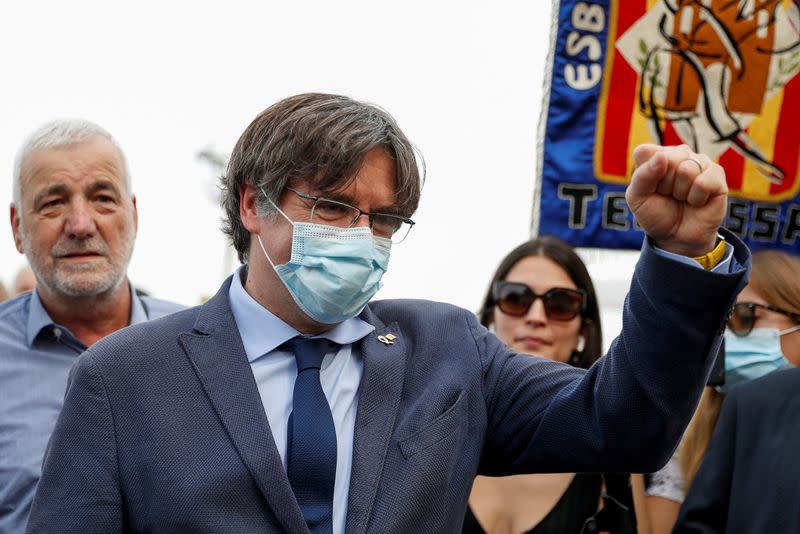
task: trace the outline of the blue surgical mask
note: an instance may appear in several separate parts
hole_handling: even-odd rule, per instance
[[[725,333],[725,385],[717,390],[724,392],[737,385],[763,376],[773,371],[789,367],[793,365],[783,356],[780,341],[781,336],[800,329],[800,325],[783,330],[772,328],[755,328],[748,335],[741,337],[734,334],[727,329]]]
[[[288,290],[296,304],[307,316],[322,324],[335,324],[357,315],[381,287],[381,278],[388,267],[391,245],[391,240],[374,236],[368,227],[341,228],[311,223],[300,223],[292,221],[273,203],[274,207],[293,225],[291,256],[287,264],[275,265],[267,253],[260,236],[257,239],[266,258]]]

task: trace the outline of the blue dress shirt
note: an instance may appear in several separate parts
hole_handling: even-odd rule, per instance
[[[34,290],[0,304],[0,533],[24,533],[41,470],[44,452],[62,406],[69,372],[78,355],[87,348],[65,327],[55,324],[43,306],[38,293]],[[180,305],[147,297],[139,297],[132,292],[130,323],[135,324],[183,309]]]
[[[259,392],[276,446],[286,469],[287,431],[288,421],[292,408],[293,387],[297,374],[296,358],[292,352],[277,349],[282,344],[300,333],[264,308],[247,293],[241,282],[242,267],[233,276],[229,292],[229,301]],[[345,321],[319,336],[339,344],[338,350],[332,349],[324,358],[320,373],[320,381],[332,412],[337,438],[337,460],[333,504],[333,533],[344,533],[352,463],[353,443],[359,388],[363,372],[362,356],[353,344],[373,331],[375,327],[356,317]]]
[[[733,253],[734,251],[733,246],[729,243],[725,243],[725,252],[722,259],[710,270],[719,273],[728,273],[732,272]],[[670,259],[689,265],[702,268],[701,264],[692,258],[687,257],[664,250],[657,247],[653,247],[656,253]],[[722,235],[717,234],[718,239],[724,239]]]

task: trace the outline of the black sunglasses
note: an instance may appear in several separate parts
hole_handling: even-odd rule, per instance
[[[541,298],[544,305],[546,316],[550,319],[561,321],[570,321],[585,310],[586,304],[586,292],[580,289],[558,288],[552,288],[541,295],[537,294],[528,286],[524,284],[506,281],[498,281],[494,284],[492,293],[494,302],[505,314],[518,317],[526,315],[536,299]]]
[[[750,302],[738,302],[733,307],[727,325],[730,330],[736,335],[740,337],[747,336],[753,329],[756,319],[756,309],[759,308],[779,313],[788,316],[795,322],[800,323],[800,314],[791,312],[768,305]]]

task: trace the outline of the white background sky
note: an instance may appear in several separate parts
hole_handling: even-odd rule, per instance
[[[7,177],[0,198],[6,214],[0,229],[0,279],[8,285],[25,258],[15,251],[8,218],[14,155],[26,136],[45,121],[59,117],[82,117],[98,123],[117,137],[128,159],[139,210],[139,234],[129,273],[133,282],[156,296],[190,304],[215,291],[225,275],[225,242],[219,229],[221,211],[212,200],[213,173],[195,154],[208,146],[229,153],[244,128],[263,108],[288,95],[310,91],[336,92],[378,104],[389,111],[427,159],[427,176],[413,234],[395,249],[379,298],[410,297],[442,300],[475,310],[501,257],[528,237],[536,167],[536,142],[551,18],[549,0],[498,2],[404,0],[391,2],[353,0],[301,2],[105,2],[5,2],[0,17],[0,69],[4,74],[0,104],[0,167]],[[589,256],[606,264],[589,265],[605,303],[614,306],[631,268],[630,257]],[[604,318],[609,335],[617,329],[614,317]]]

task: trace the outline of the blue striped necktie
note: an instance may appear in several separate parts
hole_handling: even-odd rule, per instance
[[[293,396],[293,409],[288,421],[287,472],[290,483],[308,527],[313,534],[332,534],[332,514],[337,452],[337,439],[331,410],[321,386],[320,371],[322,361],[329,347],[329,343],[326,339],[297,337],[287,342],[286,346],[295,353],[298,374],[295,382]]]

